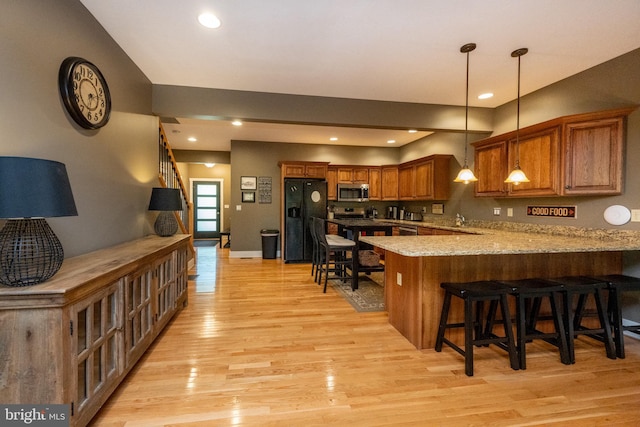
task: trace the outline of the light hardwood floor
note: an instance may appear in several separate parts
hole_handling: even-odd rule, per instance
[[[463,358],[448,347],[439,354],[432,350],[417,350],[387,322],[386,313],[358,313],[331,288],[325,293],[312,281],[309,264],[283,264],[280,260],[228,259],[228,249],[198,248],[197,278],[190,282],[189,304],[172,322],[92,421],[93,427],[130,426],[227,426],[231,425],[288,426],[345,426],[488,425],[495,426],[574,425],[587,426],[640,425],[640,342],[627,337],[626,359],[609,360],[600,344],[584,337],[578,339],[575,365],[565,366],[551,347],[533,342],[527,348],[527,371],[512,371],[504,352],[490,348],[476,349],[475,377],[465,377]]]

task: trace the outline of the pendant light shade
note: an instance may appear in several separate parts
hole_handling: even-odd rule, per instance
[[[524,182],[530,182],[523,171],[521,170],[519,162],[519,146],[520,100],[520,77],[521,73],[520,68],[521,56],[526,54],[529,50],[526,48],[521,48],[512,52],[510,56],[518,58],[518,77],[517,84],[518,82],[517,94],[517,116],[516,139],[516,162],[514,168],[505,181],[505,183],[510,183],[514,185],[518,185]]]
[[[468,149],[468,120],[469,104],[468,100],[469,86],[469,53],[477,48],[475,43],[469,43],[464,45],[460,48],[460,52],[466,54],[466,90],[465,113],[465,142],[464,165],[453,182],[462,182],[466,184],[477,181],[477,179],[468,165],[467,155]]]

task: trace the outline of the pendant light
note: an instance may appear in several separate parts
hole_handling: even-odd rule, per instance
[[[519,138],[520,116],[520,66],[521,56],[526,54],[529,50],[526,48],[521,48],[512,52],[510,56],[518,58],[518,81],[517,104],[517,117],[516,140],[516,161],[514,169],[511,172],[508,177],[504,182],[507,183],[511,183],[514,185],[518,185],[523,182],[530,182],[523,171],[521,170],[519,162]]]
[[[468,100],[469,86],[469,53],[477,48],[475,43],[469,43],[464,45],[460,49],[460,53],[466,53],[467,57],[466,74],[466,93],[465,116],[465,141],[464,164],[454,181],[455,182],[461,182],[466,183],[478,181],[473,172],[469,167],[467,161],[468,139],[468,122],[469,104]]]

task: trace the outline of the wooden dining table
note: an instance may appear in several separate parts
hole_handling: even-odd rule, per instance
[[[391,236],[393,229],[397,224],[381,220],[365,219],[327,219],[326,221],[338,225],[338,234],[344,237],[349,237],[355,241],[357,250],[353,254],[359,254],[359,251],[372,248],[369,244],[359,241],[360,235],[374,235],[375,232],[384,232],[384,236]],[[358,277],[361,272],[368,273],[378,271],[384,271],[384,265],[380,264],[377,266],[366,266],[360,265],[359,256],[355,255],[353,262],[353,279],[352,290],[358,289]],[[348,230],[353,234],[349,236]]]

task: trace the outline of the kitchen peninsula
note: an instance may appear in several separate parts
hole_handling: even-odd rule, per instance
[[[421,236],[362,236],[359,240],[385,250],[385,303],[391,324],[419,349],[434,348],[444,293],[440,287],[440,283],[496,279],[518,279],[528,277],[555,277],[567,275],[593,275],[621,273],[623,266],[623,251],[640,251],[640,233],[631,231],[595,230],[570,227],[545,227],[526,224],[479,222],[460,228],[468,234]],[[462,306],[452,306],[452,315],[462,319]],[[421,223],[420,226],[439,228],[432,223]],[[455,230],[457,227],[440,227]]]

